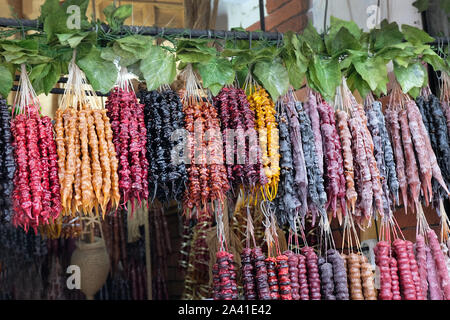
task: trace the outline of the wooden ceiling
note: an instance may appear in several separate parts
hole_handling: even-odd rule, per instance
[[[133,15],[125,21],[125,24],[130,25],[137,25],[154,26],[170,28],[182,28],[184,25],[184,7],[183,0],[129,0],[125,1],[116,1],[117,5],[132,4],[133,6]],[[112,3],[112,0],[91,0],[91,5],[87,13],[89,17],[93,12],[92,8],[94,3],[97,16],[100,20],[104,20],[103,9]]]

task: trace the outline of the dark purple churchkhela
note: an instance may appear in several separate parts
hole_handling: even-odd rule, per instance
[[[163,92],[141,90],[138,94],[141,103],[144,104],[144,116],[147,133],[147,151],[146,153],[149,164],[148,181],[149,195],[150,199],[156,198],[163,202],[173,200],[181,201],[184,193],[185,184],[187,176],[185,163],[181,161],[174,164],[172,161],[172,153],[175,149],[174,146],[178,146],[185,139],[181,135],[176,137],[171,137],[177,130],[184,129],[184,114],[182,111],[182,103],[177,93],[171,90],[161,91]],[[183,150],[179,150],[178,156],[182,156]]]
[[[1,132],[0,141],[0,188],[0,223],[11,221],[12,209],[12,201],[11,197],[14,186],[13,181],[15,169],[14,152],[12,144],[12,136],[10,126],[11,118],[8,106],[5,99],[0,99],[0,134]]]

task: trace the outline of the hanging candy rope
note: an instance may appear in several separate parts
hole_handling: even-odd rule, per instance
[[[350,112],[348,122],[349,129],[352,137],[351,143],[354,160],[354,173],[355,189],[357,193],[357,197],[355,209],[355,222],[362,226],[371,224],[371,219],[376,218],[377,214],[384,215],[383,209],[382,190],[379,171],[374,154],[374,146],[372,137],[367,126],[367,119],[362,106],[358,104],[348,87],[345,79],[343,79],[342,88],[342,99],[344,108]]]
[[[130,74],[125,67],[121,67],[115,88],[111,92],[105,104],[107,111],[107,115],[111,121],[111,128],[113,132],[113,141],[119,163],[118,171],[119,179],[119,189],[123,207],[129,200],[131,203],[131,213],[134,212],[136,201],[138,207],[141,206],[141,201],[148,198],[149,194],[148,189],[148,161],[146,157],[146,142],[147,132],[144,120],[144,105],[138,102],[132,83],[133,75]]]
[[[75,50],[69,68],[69,75],[64,94],[55,116],[56,120],[55,127],[59,169],[59,177],[61,184],[61,194],[63,214],[75,216],[79,213],[92,217],[94,209],[97,216],[101,210],[103,218],[109,209],[115,210],[118,206],[120,200],[118,166],[115,147],[113,141],[113,133],[107,111],[101,107],[94,91],[88,83],[84,74],[75,63],[76,52]]]
[[[343,160],[341,150],[341,145],[336,127],[334,110],[325,100],[321,99],[317,106],[317,110],[319,114],[320,124],[320,128],[323,140],[324,170],[324,175],[325,187],[327,194],[327,202],[325,208],[330,210],[331,215],[334,219],[338,216],[340,222],[342,220],[342,216],[346,213],[345,190],[345,185],[346,181],[344,175]]]
[[[185,128],[190,134],[189,140],[190,160],[190,164],[187,170],[189,178],[185,196],[185,212],[189,218],[203,212],[207,213],[215,210],[211,202],[217,199],[222,211],[225,198],[225,194],[229,188],[226,169],[223,163],[222,139],[221,138],[219,121],[217,112],[213,106],[208,102],[203,101],[204,92],[200,85],[197,77],[193,71],[191,65],[188,65],[183,72],[183,74],[186,84],[186,92],[182,99],[183,103],[183,111],[185,114]]]
[[[41,106],[35,92],[32,87],[24,64],[22,64],[19,85],[19,91],[15,98],[13,108],[13,120],[11,124],[11,132],[13,137],[14,157],[17,168],[14,174],[13,206],[14,214],[11,220],[15,226],[22,226],[27,232],[30,226],[37,232],[37,226],[51,223],[58,217],[61,211],[60,184],[58,177],[57,156],[51,121],[49,117],[40,115]]]
[[[433,150],[430,137],[427,132],[427,122],[423,108],[423,104],[420,98],[418,105],[406,95],[402,93],[398,83],[396,83],[391,93],[389,104],[385,113],[388,126],[391,134],[397,168],[397,174],[405,210],[409,207],[416,211],[420,200],[420,196],[424,197],[425,205],[429,203],[433,197],[432,185],[434,180],[436,185],[440,185],[448,196],[448,189],[445,182],[434,151]]]
[[[250,103],[250,109],[255,113],[256,119],[256,128],[258,132],[259,144],[261,152],[261,160],[264,172],[267,179],[267,183],[261,186],[263,196],[270,201],[274,200],[277,194],[280,171],[279,162],[280,158],[279,149],[279,133],[276,121],[276,112],[274,103],[265,89],[257,85],[249,73],[246,80],[245,90],[249,92],[248,100]]]

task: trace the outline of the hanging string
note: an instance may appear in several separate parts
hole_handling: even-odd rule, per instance
[[[216,211],[216,224],[217,222],[216,228],[217,236],[219,244],[220,251],[228,251],[228,248],[225,234],[224,225],[223,218],[224,220],[224,215],[222,211],[216,203],[217,210]],[[215,202],[217,201],[216,199]]]
[[[18,92],[15,97],[12,109],[13,116],[20,114],[24,114],[28,117],[36,114],[41,111],[41,106],[36,94],[32,86],[27,73],[25,64],[21,64],[21,74],[19,80],[19,86]]]
[[[262,222],[265,229],[265,240],[267,244],[268,251],[268,255],[266,256],[270,257],[271,255],[271,250],[273,246],[274,238],[273,240],[273,235],[271,227],[272,223],[271,217],[271,213],[268,207],[270,202],[266,200],[262,200],[260,204],[260,209],[263,214],[265,219]]]
[[[206,96],[204,89],[200,86],[200,81],[194,71],[193,72],[192,64],[188,64],[182,72],[181,75],[185,82],[185,89],[186,91],[182,98],[184,104],[188,104],[192,105],[195,104],[199,104],[202,100],[201,96]]]
[[[95,92],[89,84],[83,71],[75,64],[77,52],[74,48],[72,59],[68,66],[69,72],[68,79],[66,85],[63,96],[61,100],[60,107],[63,110],[70,106],[77,109],[82,108],[86,105],[90,105],[91,109],[100,109],[101,107],[98,102],[97,96]]]

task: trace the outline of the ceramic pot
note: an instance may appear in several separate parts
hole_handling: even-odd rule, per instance
[[[81,291],[85,294],[88,300],[93,300],[96,293],[102,288],[106,281],[110,268],[110,263],[104,240],[98,237],[94,237],[94,242],[90,243],[83,241],[77,242],[77,247],[74,251],[71,257],[71,264],[79,266],[81,275],[80,278]]]

